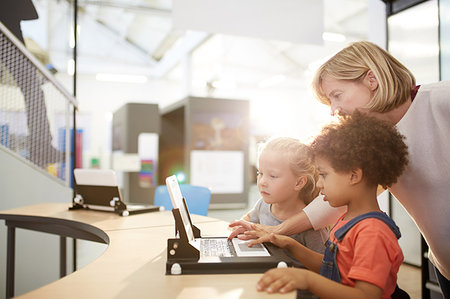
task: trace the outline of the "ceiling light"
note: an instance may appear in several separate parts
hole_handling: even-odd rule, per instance
[[[73,30],[73,26],[68,27],[70,28],[69,37],[69,46],[72,50],[75,46],[75,38]],[[77,37],[80,36],[80,25],[77,25]]]
[[[346,39],[345,35],[337,33],[327,32],[323,32],[322,37],[322,38],[324,41],[337,42],[344,42]]]
[[[286,76],[281,74],[279,74],[259,82],[258,85],[261,88],[266,88],[277,85],[285,80],[286,80]]]
[[[212,81],[212,83],[211,83],[214,88],[233,89],[236,88],[236,82],[232,81],[220,80],[214,80],[216,81]]]
[[[326,56],[321,58],[317,60],[310,62],[308,65],[307,71],[311,72],[309,73],[314,73],[318,68],[332,57],[332,55],[328,55]]]
[[[73,76],[75,72],[75,64],[74,59],[69,59],[67,62],[67,72],[69,76]]]
[[[98,73],[96,76],[96,80],[101,81],[110,82],[114,82],[135,83],[143,83],[147,82],[148,78],[146,76],[140,75],[119,74],[102,73]]]

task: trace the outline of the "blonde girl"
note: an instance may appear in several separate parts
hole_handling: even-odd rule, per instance
[[[298,140],[298,139],[286,137],[278,137],[269,140],[260,146],[257,169],[257,184],[261,197],[252,209],[243,218],[243,220],[255,223],[271,226],[280,224],[285,220],[301,212],[319,193],[316,183],[318,178],[318,173],[313,160],[309,147]],[[328,233],[327,229],[323,229],[315,231],[311,229],[301,233],[290,236],[305,246],[321,254],[324,250],[324,244],[328,237]]]

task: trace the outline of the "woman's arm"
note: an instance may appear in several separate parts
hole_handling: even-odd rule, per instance
[[[273,232],[277,234],[287,235],[291,235],[303,232],[312,228],[312,224],[306,213],[305,213],[303,209],[301,212],[287,219],[277,226],[275,228]]]
[[[290,235],[310,229],[312,228],[311,223],[305,213],[303,211],[295,215],[276,226],[272,226],[259,224],[255,224],[241,219],[233,222],[229,224],[229,227],[235,228],[228,238],[230,239],[237,236],[241,239],[246,240],[255,239],[249,244],[252,245],[257,244],[268,241],[269,235],[271,233],[281,234],[286,235]]]
[[[270,226],[258,224],[254,224],[241,220],[230,223],[229,227],[238,227],[229,236],[230,239],[237,236],[241,239],[245,239],[247,240],[254,239],[249,244],[250,246],[269,241],[269,234],[272,233],[286,235],[291,235],[305,231],[312,228],[316,230],[320,229],[335,223],[338,219],[346,210],[346,206],[335,208],[331,207],[328,203],[324,201],[322,196],[318,196],[299,213],[293,216],[276,226]]]
[[[322,196],[318,196],[299,213],[286,220],[282,223],[276,226],[270,227],[264,227],[260,225],[253,225],[254,229],[252,230],[245,230],[244,237],[239,237],[243,239],[255,239],[249,243],[249,246],[269,241],[269,234],[272,233],[286,235],[291,235],[305,231],[312,228],[316,230],[321,229],[336,222],[341,215],[346,211],[346,206],[335,208],[330,206],[329,203],[324,201]]]
[[[243,233],[243,235],[238,235],[239,239],[247,240],[251,240],[247,246],[251,246],[265,242],[271,242],[270,238],[271,234],[286,235],[292,235],[306,230],[311,229],[311,223],[306,215],[303,211],[291,217],[286,220],[280,224],[276,226],[265,226],[258,224],[252,224],[253,230],[248,230]]]
[[[335,208],[330,206],[328,202],[324,201],[322,195],[317,196],[311,203],[306,206],[303,210],[315,231],[327,227],[327,226],[335,224],[341,215],[346,212],[347,207],[343,206]]]

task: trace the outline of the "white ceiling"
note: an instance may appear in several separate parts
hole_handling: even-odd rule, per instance
[[[324,0],[324,32],[342,34],[346,40],[338,41],[324,40],[323,46],[310,45],[227,35],[177,31],[172,28],[172,0],[78,0],[80,10],[78,17],[79,28],[77,74],[115,73],[133,75],[143,75],[149,78],[159,78],[178,79],[185,74],[185,64],[179,63],[185,60],[187,54],[192,52],[190,63],[190,74],[193,84],[204,84],[208,81],[210,87],[227,84],[245,86],[263,86],[277,84],[299,84],[299,79],[310,73],[312,67],[353,40],[368,39],[368,0]],[[73,10],[71,1],[34,0],[40,16],[39,23],[48,29],[44,35],[34,32],[28,27],[32,36],[48,54],[51,62],[59,72],[67,72],[68,62],[72,55],[70,38]]]

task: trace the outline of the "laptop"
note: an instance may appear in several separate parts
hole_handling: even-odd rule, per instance
[[[143,204],[125,203],[122,199],[115,172],[109,169],[74,169],[75,187],[76,194],[74,200],[74,206],[70,209],[79,209],[81,208],[102,211],[115,212],[122,216],[126,216],[135,214],[159,211],[161,207],[148,204]]]
[[[191,274],[232,273],[261,273],[266,271],[271,268],[292,266],[294,261],[286,254],[284,250],[270,243],[259,244],[248,248],[248,241],[244,241],[237,238],[230,240],[226,237],[221,236],[201,237],[200,230],[193,225],[185,200],[181,192],[176,176],[171,176],[166,179],[166,183],[172,203],[175,222],[178,239],[168,239],[168,248],[166,268],[166,274]]]

